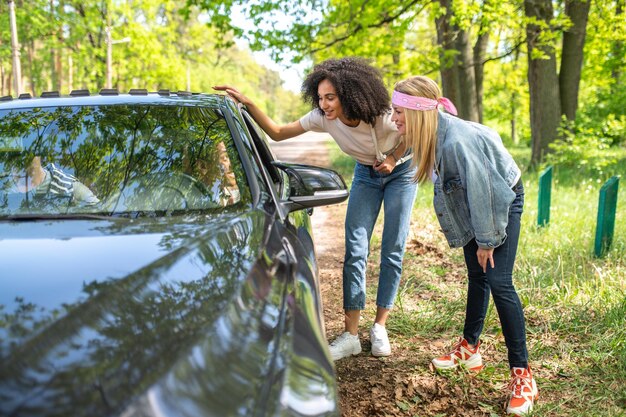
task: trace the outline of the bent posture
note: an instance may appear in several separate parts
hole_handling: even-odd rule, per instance
[[[387,356],[392,353],[385,325],[396,296],[402,270],[402,262],[417,185],[412,181],[415,171],[410,162],[411,154],[403,142],[391,118],[389,96],[378,71],[359,58],[328,59],[315,66],[302,85],[303,96],[311,103],[313,110],[298,120],[285,125],[279,125],[266,115],[247,97],[233,87],[219,86],[214,89],[225,91],[246,106],[259,125],[274,140],[279,141],[297,136],[309,130],[329,133],[344,152],[356,160],[345,223],[345,254],[343,272],[343,301],[345,313],[345,331],[330,344],[331,356],[336,360],[361,352],[358,328],[361,310],[365,308],[366,270],[370,239],[381,207],[384,202],[384,226],[382,240],[380,269],[376,302],[377,308],[375,322],[370,331],[373,356]]]
[[[397,83],[392,97],[393,119],[415,154],[414,164],[418,166],[415,179],[421,183],[432,177],[434,184],[434,207],[442,229],[451,247],[462,247],[468,272],[468,287],[466,313],[463,335],[450,353],[431,361],[437,369],[453,369],[461,364],[476,371],[482,368],[482,358],[479,351],[480,340],[491,292],[498,312],[507,348],[512,380],[509,386],[511,397],[507,407],[507,413],[522,415],[530,412],[538,393],[536,384],[528,364],[524,316],[521,304],[512,281],[512,273],[518,245],[524,194],[520,170],[507,150],[496,132],[480,124],[465,121],[438,110],[440,106],[456,115],[456,110],[450,101],[442,97],[437,83],[426,77],[416,76]]]

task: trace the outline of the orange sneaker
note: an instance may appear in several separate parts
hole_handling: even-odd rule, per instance
[[[520,368],[516,367],[511,369],[511,373],[512,379],[507,388],[511,391],[511,397],[508,405],[506,411],[509,414],[513,414],[519,416],[523,416],[529,414],[532,410],[534,402],[538,396],[538,390],[535,380],[532,375],[530,368]]]
[[[469,347],[468,343],[464,338],[460,338],[457,343],[449,354],[433,359],[432,363],[436,369],[443,370],[453,369],[461,365],[472,371],[480,371],[483,367],[482,357],[479,351],[480,342],[473,348]]]

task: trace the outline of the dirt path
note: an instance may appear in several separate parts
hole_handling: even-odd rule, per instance
[[[331,340],[343,331],[342,293],[339,289],[342,285],[342,272],[344,248],[344,221],[347,202],[337,205],[315,208],[312,218],[312,223],[320,274],[321,290],[324,306],[324,314],[327,339]],[[344,360],[336,363],[339,383],[340,400],[343,417],[375,415],[375,408],[384,413],[384,404],[372,398],[372,385],[369,381],[380,378],[382,362],[368,355],[363,355],[348,361]],[[272,147],[278,159],[290,162],[297,162],[326,167],[330,166],[326,142],[331,139],[325,135],[307,134],[292,141],[272,143]],[[363,334],[364,350],[369,350],[367,337]]]
[[[343,258],[344,250],[344,221],[347,202],[337,205],[315,208],[312,218],[313,231],[320,272],[321,290],[324,306],[324,312],[327,337],[333,337],[343,330],[342,293],[336,289],[341,287]],[[327,145],[328,141],[333,140],[327,135],[310,132],[292,140],[270,143],[278,159],[288,162],[297,162],[326,167],[330,167]]]

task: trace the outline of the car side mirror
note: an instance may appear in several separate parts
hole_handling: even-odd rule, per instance
[[[289,179],[289,194],[288,198],[284,203],[284,207],[290,212],[292,211],[340,203],[348,198],[349,192],[343,179],[340,174],[330,169],[310,165],[298,164],[274,161],[273,165],[285,172]]]

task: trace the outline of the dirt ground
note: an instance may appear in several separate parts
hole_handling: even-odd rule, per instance
[[[359,333],[363,349],[362,354],[335,362],[337,373],[342,417],[391,416],[498,416],[506,395],[495,388],[485,392],[484,382],[474,386],[470,381],[475,377],[467,374],[453,375],[453,379],[435,373],[429,366],[432,357],[445,351],[448,341],[438,340],[421,340],[416,337],[403,346],[391,334],[392,356],[385,358],[377,358],[370,355],[369,326],[373,320],[374,306],[368,301],[367,311],[364,311]],[[319,266],[327,339],[332,340],[343,332],[342,285],[342,270],[344,247],[343,223],[346,203],[317,210],[313,217],[313,223]],[[408,249],[422,252],[424,263],[447,262],[434,247],[428,247],[410,239]]]
[[[483,381],[477,384],[471,383],[476,378],[463,372],[450,376],[437,375],[429,366],[431,358],[435,355],[445,353],[449,341],[433,339],[421,340],[417,337],[390,338],[392,346],[392,356],[385,358],[375,358],[370,354],[369,327],[373,321],[374,306],[370,300],[364,310],[359,333],[364,351],[359,355],[335,362],[337,374],[342,417],[385,416],[501,416],[506,395],[501,385]],[[347,202],[334,206],[315,208],[312,221],[318,259],[327,339],[331,340],[343,332],[342,285],[342,269],[344,249],[344,219]],[[424,230],[414,223],[406,249],[420,255],[414,262],[423,263],[424,269],[440,263],[453,273],[445,279],[462,280],[464,272],[460,266],[453,266],[439,246],[429,244],[426,239],[420,239],[420,234],[424,236],[436,234],[435,230]],[[301,142],[296,151],[290,151],[285,142],[281,142],[281,147],[274,149],[279,159],[329,167],[328,154],[322,144],[312,140]],[[370,259],[368,269],[377,270]],[[379,224],[375,233],[381,233]]]

